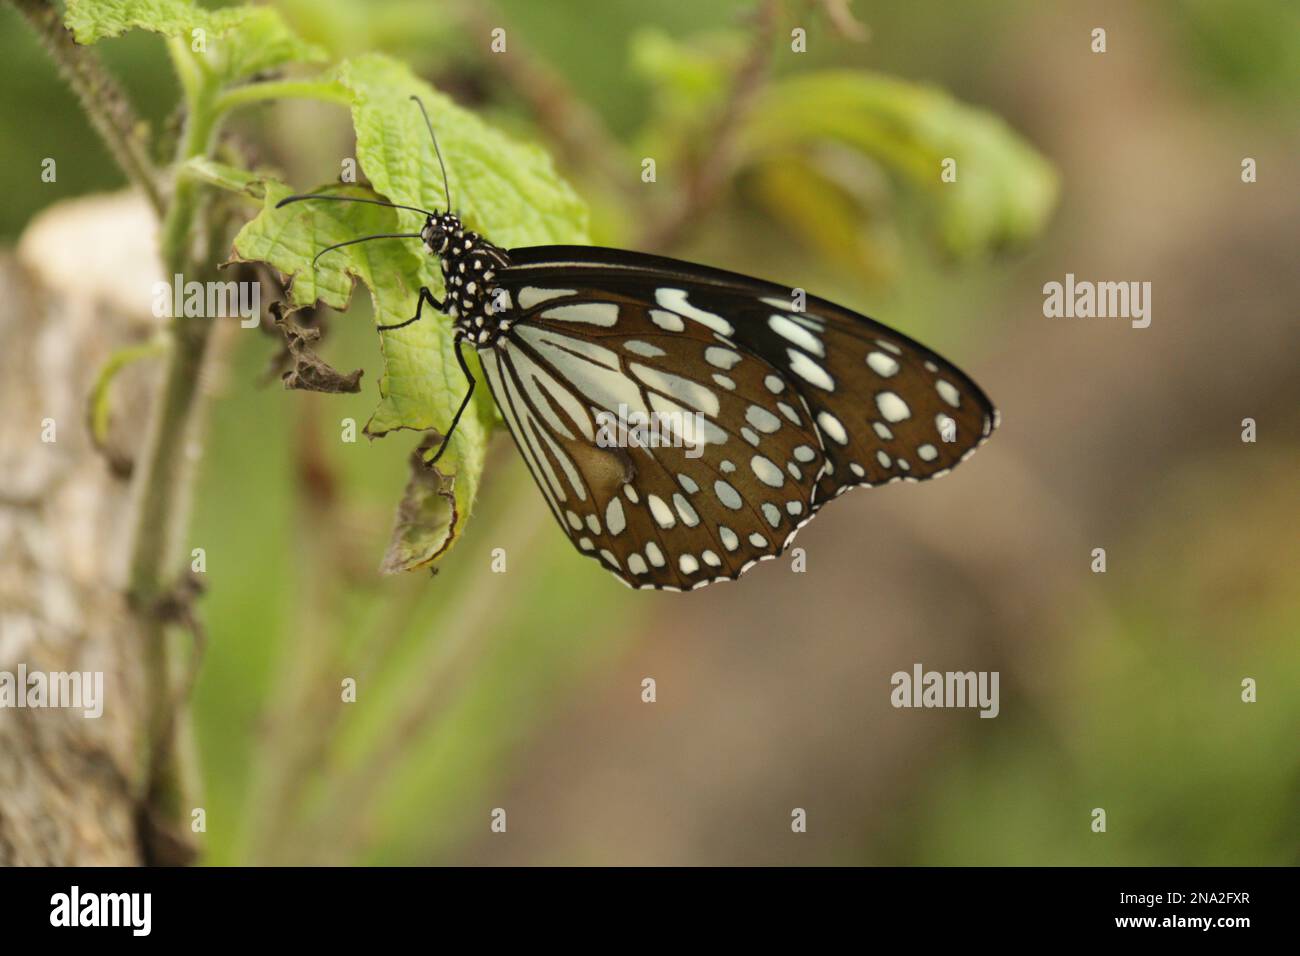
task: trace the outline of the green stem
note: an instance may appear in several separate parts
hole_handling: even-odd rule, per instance
[[[199,61],[192,56],[182,40],[176,37],[169,37],[166,41],[167,50],[185,96],[186,102],[191,105],[198,100],[203,83],[203,69]]]
[[[200,399],[201,374],[212,327],[212,319],[174,317],[170,329],[171,349],[135,491],[137,496],[128,585],[130,599],[140,618],[143,642],[148,738],[146,761],[147,792],[145,805],[155,831],[182,832],[189,811],[185,797],[188,781],[183,759],[189,750],[178,738],[182,722],[175,720],[174,676],[169,658],[166,622],[156,609],[172,594],[180,560],[181,537],[187,524],[187,510],[192,461],[188,452]],[[207,271],[208,250],[193,248],[204,218],[205,194],[197,181],[179,176],[161,228],[160,249],[168,278]],[[170,47],[187,94],[189,113],[177,163],[208,153],[216,131],[215,86],[199,73],[189,71],[194,64],[187,50]]]
[[[216,112],[223,113],[236,107],[279,99],[313,99],[351,106],[352,98],[346,88],[334,82],[307,80],[303,81],[285,80],[249,84],[230,89],[221,94],[215,105]]]

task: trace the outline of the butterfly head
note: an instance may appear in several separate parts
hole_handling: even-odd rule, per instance
[[[463,234],[463,226],[458,217],[449,212],[445,212],[428,216],[420,233],[420,237],[426,249],[432,254],[440,256],[447,254],[454,239]]]

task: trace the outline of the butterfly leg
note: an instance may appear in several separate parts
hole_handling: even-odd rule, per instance
[[[401,323],[377,326],[378,331],[390,331],[400,329],[412,324],[420,319],[423,306],[426,301],[439,311],[445,311],[445,303],[435,298],[427,287],[420,287],[416,313],[413,317]]]
[[[433,456],[427,463],[430,468],[440,459],[473,395],[476,381],[470,372],[463,356],[460,346],[461,341],[458,337],[454,339],[453,346],[458,364],[468,383],[468,388],[452,420],[450,427],[442,439],[437,450]]]

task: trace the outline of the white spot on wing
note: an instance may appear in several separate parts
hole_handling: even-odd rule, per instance
[[[705,349],[705,359],[712,365],[724,370],[730,370],[740,361],[741,356],[733,350],[716,346],[711,346]]]
[[[576,295],[576,290],[566,289],[549,289],[533,287],[525,287],[519,290],[518,299],[520,308],[527,310],[552,299]]]
[[[761,432],[772,433],[780,429],[781,423],[779,419],[766,409],[758,405],[750,405],[746,412],[746,421]]]
[[[541,318],[555,321],[576,322],[604,327],[612,327],[617,324],[619,316],[619,308],[615,303],[601,302],[582,302],[574,304],[559,306],[541,313]]]
[[[834,382],[827,371],[819,364],[802,352],[789,348],[787,352],[790,362],[790,367],[793,372],[811,384],[828,391],[834,391]]]
[[[903,421],[909,418],[911,413],[909,407],[898,394],[889,390],[876,394],[876,404],[885,420],[892,423]]]
[[[866,361],[869,367],[880,376],[887,378],[897,374],[900,368],[899,363],[893,358],[881,352],[875,351],[868,354]]]
[[[698,322],[715,331],[727,336],[734,335],[734,328],[729,322],[720,316],[694,306],[688,301],[686,291],[679,289],[661,288],[656,291],[656,301],[665,308]]]
[[[676,518],[666,502],[656,495],[647,496],[647,503],[656,522],[663,528],[667,529],[676,526]]]
[[[648,358],[653,358],[665,356],[665,351],[651,344],[638,340],[628,340],[623,344],[624,349],[636,355]]]
[[[817,423],[824,434],[841,445],[848,445],[848,435],[839,419],[827,411],[821,411],[817,417]]]
[[[626,526],[625,516],[620,498],[614,497],[608,503],[605,514],[605,522],[610,534],[616,536],[622,532]]]
[[[698,514],[682,494],[678,493],[673,495],[673,503],[684,524],[688,527],[695,527],[699,522],[699,518]]]
[[[734,487],[727,482],[720,479],[714,483],[714,490],[720,502],[729,509],[740,510],[743,506],[743,500]]]
[[[825,357],[825,350],[823,344],[814,334],[784,315],[771,315],[768,321],[769,327],[789,342],[802,348],[816,355]]]
[[[650,316],[653,322],[659,327],[670,332],[681,332],[685,330],[685,325],[681,317],[673,313],[659,309],[651,309]]]
[[[751,459],[750,465],[753,472],[763,483],[771,487],[778,488],[784,484],[785,478],[779,467],[762,455],[754,455]]]
[[[630,369],[646,386],[665,394],[692,408],[700,410],[711,416],[717,416],[720,408],[719,401],[715,393],[698,382],[634,362],[628,364]]]

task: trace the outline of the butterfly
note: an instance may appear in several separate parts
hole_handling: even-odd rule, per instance
[[[653,255],[587,246],[546,246],[504,250],[467,228],[452,210],[445,166],[424,104],[414,97],[424,115],[443,174],[448,210],[440,212],[364,198],[309,194],[286,197],[278,206],[310,199],[365,202],[418,212],[426,217],[420,232],[355,238],[320,251],[379,238],[417,238],[440,263],[445,299],[422,287],[412,319],[379,329],[388,331],[419,321],[425,304],[452,317],[456,358],[469,387],[432,461],[441,456],[477,385],[461,350],[472,346],[503,419],[556,520],[575,546],[633,587],[680,591],[737,578],[758,562],[777,557],[824,504],[852,488],[941,477],[971,455],[998,426],[998,413],[978,384],[939,354],[885,325],[833,303],[764,280]]]

